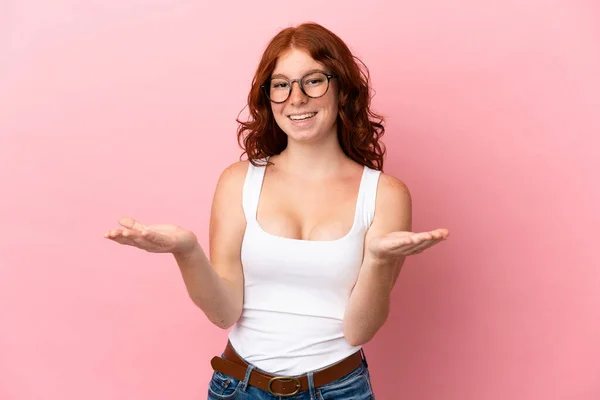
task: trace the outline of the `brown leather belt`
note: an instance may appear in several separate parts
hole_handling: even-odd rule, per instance
[[[295,376],[280,376],[271,374],[253,369],[250,375],[248,384],[269,392],[274,395],[283,397],[292,396],[302,391],[309,389],[308,378],[306,374]],[[313,373],[313,380],[315,388],[325,385],[343,377],[351,372],[358,367],[364,361],[360,350],[350,356],[328,367]],[[228,342],[222,357],[214,357],[211,361],[212,368],[217,371],[241,381],[245,379],[248,363],[241,358],[235,351],[229,341]]]

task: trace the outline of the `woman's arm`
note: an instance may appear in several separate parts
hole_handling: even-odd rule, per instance
[[[242,312],[243,300],[243,274],[240,253],[246,222],[242,206],[242,190],[248,167],[248,161],[242,161],[234,164],[227,168],[221,175],[217,184],[211,210],[209,233],[210,261],[206,256],[199,244],[185,254],[174,254],[189,295],[192,300],[206,315],[213,324],[224,329],[231,327],[239,318]]]
[[[369,250],[369,243],[375,238],[381,237],[393,232],[411,232],[412,218],[412,210],[411,197],[408,189],[405,184],[392,176],[381,174],[377,192],[376,208],[374,220],[365,237],[365,244],[364,257],[358,279],[350,297],[344,318],[344,334],[348,342],[354,346],[361,345],[369,341],[384,324],[389,314],[391,292],[401,270],[405,257],[401,256],[384,261],[379,260],[372,256]]]

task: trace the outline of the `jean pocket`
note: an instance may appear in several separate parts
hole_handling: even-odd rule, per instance
[[[228,400],[233,399],[238,396],[241,384],[241,381],[217,371],[214,371],[208,388],[209,395],[208,398],[210,400]]]
[[[369,374],[367,369],[363,364],[345,376],[335,381],[321,387],[317,389],[317,400],[335,400],[342,399],[365,400],[369,400],[374,399],[373,393],[371,387]]]

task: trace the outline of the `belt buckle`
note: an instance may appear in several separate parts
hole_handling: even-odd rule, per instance
[[[299,379],[295,377],[289,376],[276,376],[272,378],[271,378],[268,383],[268,391],[272,394],[276,396],[284,397],[288,397],[296,395],[300,391],[301,387],[301,383]],[[293,393],[287,394],[277,393],[272,390],[272,383],[279,380],[283,380],[292,381],[296,383],[296,389]]]

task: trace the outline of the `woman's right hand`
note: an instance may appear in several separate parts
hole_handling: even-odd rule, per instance
[[[165,224],[147,226],[129,217],[121,217],[118,222],[123,228],[115,229],[105,232],[104,237],[112,240],[120,244],[134,246],[152,253],[163,253],[184,254],[192,250],[199,244],[196,235],[192,232],[175,225]]]

